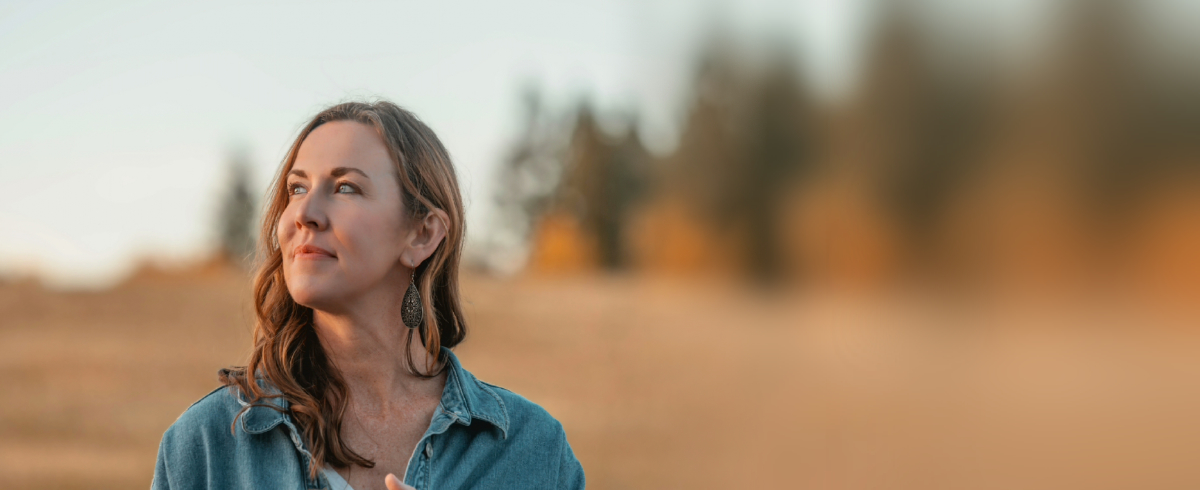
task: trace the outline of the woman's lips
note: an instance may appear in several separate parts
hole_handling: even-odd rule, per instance
[[[331,259],[335,258],[333,253],[318,247],[310,245],[303,245],[295,249],[294,258],[299,259]]]

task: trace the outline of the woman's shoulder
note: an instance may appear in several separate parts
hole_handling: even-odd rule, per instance
[[[559,420],[541,405],[518,393],[502,386],[476,379],[483,390],[493,394],[498,401],[508,420],[510,438],[515,432],[518,436],[535,436],[557,438],[563,431],[563,427]]]
[[[252,434],[265,432],[284,421],[287,404],[282,398],[267,398],[253,402],[247,401],[246,396],[235,384],[219,387],[194,402],[177,418],[168,431],[196,434],[210,433],[214,430],[221,430],[228,434],[234,432],[236,420],[238,428]],[[269,384],[259,379],[260,384],[268,393],[272,392]]]
[[[585,485],[584,472],[569,443],[563,425],[541,405],[509,389],[479,380],[475,380],[483,389],[495,394],[509,417],[509,426],[505,446],[520,467],[527,471],[531,468],[548,468],[543,476],[549,478],[555,488],[583,489]]]
[[[183,432],[190,433],[203,432],[222,426],[227,433],[230,429],[232,423],[242,408],[235,386],[222,386],[213,390],[191,404],[177,419],[168,430],[168,432]]]
[[[217,388],[190,405],[164,433],[161,439],[152,488],[274,488],[278,486],[302,487],[300,461],[295,455],[299,444],[286,432],[272,431],[285,417],[277,408],[286,403],[272,399],[257,403],[248,403],[237,388],[231,385]]]
[[[442,402],[452,411],[465,407],[470,413],[471,418],[479,418],[487,421],[504,431],[504,437],[511,442],[514,432],[523,434],[522,438],[539,433],[554,435],[562,431],[562,425],[545,408],[512,390],[480,379],[462,365],[456,355],[444,346],[443,350],[450,362],[450,373],[457,388],[452,388],[448,385]]]

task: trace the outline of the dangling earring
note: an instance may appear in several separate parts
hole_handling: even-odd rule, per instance
[[[410,285],[405,294],[402,301],[402,320],[406,327],[411,329],[419,327],[423,320],[423,310],[420,295],[415,283],[415,277],[416,273],[415,266],[410,281]]]

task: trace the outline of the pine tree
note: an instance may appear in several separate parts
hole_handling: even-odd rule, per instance
[[[228,174],[226,187],[221,200],[217,224],[220,243],[220,255],[230,263],[243,268],[248,268],[252,261],[256,241],[253,231],[256,214],[256,205],[251,178],[251,168],[247,154],[243,149],[232,152],[228,162]]]

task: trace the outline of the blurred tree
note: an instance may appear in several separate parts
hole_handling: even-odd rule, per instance
[[[1076,177],[1099,221],[1109,227],[1122,225],[1136,204],[1161,184],[1179,176],[1181,162],[1196,162],[1197,122],[1200,117],[1200,102],[1194,72],[1164,63],[1152,52],[1145,33],[1137,23],[1138,4],[1128,0],[1070,1],[1048,92],[1061,116],[1059,124],[1073,162]]]
[[[1151,169],[1138,163],[1144,133],[1142,125],[1147,122],[1144,79],[1148,74],[1144,67],[1138,65],[1126,3],[1116,0],[1069,1],[1058,55],[1051,70],[1049,93],[1060,115],[1058,122],[1077,182],[1081,184],[1093,207],[1106,222],[1116,217]]]
[[[500,223],[497,232],[500,236],[501,246],[512,247],[523,245],[530,239],[534,221],[546,211],[552,203],[560,182],[565,159],[566,145],[566,134],[551,116],[544,112],[541,92],[531,84],[525,88],[522,97],[522,128],[509,152],[502,162],[498,177],[498,184],[495,196]]]
[[[893,3],[883,16],[880,24],[875,30],[856,104],[856,117],[860,143],[869,146],[866,169],[880,198],[905,235],[909,263],[918,268],[926,265],[934,250],[932,236],[955,191],[971,173],[974,163],[979,162],[985,139],[993,129],[992,96],[982,77],[965,71],[971,67],[949,65],[935,57],[917,25],[916,13],[907,3]]]
[[[637,135],[636,126],[631,123],[626,126],[621,137],[607,135],[600,126],[590,105],[582,102],[576,112],[576,119],[566,162],[566,175],[558,194],[558,204],[576,217],[586,230],[597,242],[600,264],[605,269],[614,270],[623,268],[627,262],[625,231],[628,225],[629,210],[644,194],[647,186],[649,155]]]
[[[693,83],[690,105],[677,150],[669,159],[664,178],[666,185],[679,189],[701,214],[724,221],[725,204],[729,199],[725,187],[731,173],[735,173],[739,163],[735,128],[742,81],[738,64],[732,47],[727,39],[715,37],[703,48]]]
[[[732,211],[739,212],[747,222],[749,271],[757,280],[771,282],[780,279],[782,257],[780,229],[784,193],[796,188],[793,177],[810,167],[816,154],[819,138],[815,112],[798,77],[793,54],[781,49],[768,64],[764,73],[752,88],[748,102],[748,119],[743,127],[742,144],[747,164],[732,192],[742,194],[731,200]]]
[[[740,63],[732,43],[715,36],[703,52],[694,83],[690,112],[676,154],[672,157],[667,179],[676,182],[695,207],[720,230],[733,230],[744,235],[743,266],[756,281],[770,284],[781,277],[780,210],[784,193],[796,188],[796,177],[814,160],[818,129],[813,105],[799,76],[794,54],[778,45],[757,70]]]
[[[221,200],[217,222],[219,239],[219,255],[230,263],[243,268],[248,268],[252,262],[256,239],[253,231],[256,218],[256,205],[251,178],[248,152],[240,148],[231,151],[228,163],[227,185]]]

